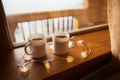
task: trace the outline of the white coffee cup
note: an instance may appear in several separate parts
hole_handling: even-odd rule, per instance
[[[24,49],[26,54],[31,55],[32,55],[33,58],[41,58],[45,56],[46,54],[46,40],[44,35],[42,34],[34,34],[30,35],[28,39],[30,41],[25,45]],[[27,50],[28,46],[30,47],[30,52]]]
[[[54,53],[59,55],[63,55],[67,53],[69,48],[69,43],[70,35],[67,33],[61,32],[57,32],[53,34],[52,37],[53,51]]]

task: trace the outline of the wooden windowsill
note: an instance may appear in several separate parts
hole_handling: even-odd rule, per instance
[[[88,33],[80,34],[77,33],[76,36],[83,40],[86,44],[88,44],[92,51],[90,55],[86,58],[83,58],[80,54],[81,51],[80,50],[78,46],[76,44],[73,48],[69,49],[68,55],[73,56],[74,58],[74,62],[70,63],[66,63],[68,62],[62,60],[54,61],[50,63],[51,67],[50,71],[48,71],[44,68],[43,64],[39,63],[32,63],[28,65],[30,72],[28,76],[26,77],[24,77],[21,75],[19,67],[17,67],[17,64],[22,64],[23,59],[24,51],[23,47],[19,48],[17,48],[9,52],[8,53],[7,55],[3,55],[3,56],[4,57],[0,58],[1,66],[0,75],[0,79],[5,80],[40,80],[66,80],[71,79],[71,80],[75,79],[80,78],[85,75],[92,71],[93,71],[98,68],[105,64],[110,62],[111,58],[110,42],[109,33],[108,29],[104,30],[102,30]],[[47,58],[58,58],[61,56],[54,55],[51,50],[48,49],[47,56]],[[74,40],[77,41],[77,39]]]

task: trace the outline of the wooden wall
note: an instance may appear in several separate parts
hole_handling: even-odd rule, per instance
[[[88,0],[88,5],[89,5],[87,9],[81,10],[82,12],[76,17],[80,17],[78,18],[79,20],[79,25],[82,26],[87,25],[91,25],[91,23],[97,24],[98,23],[107,23],[107,0]]]
[[[108,21],[110,34],[111,42],[112,57],[112,64],[116,69],[120,70],[120,0],[108,0]]]

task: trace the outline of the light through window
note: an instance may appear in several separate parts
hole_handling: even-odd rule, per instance
[[[76,9],[83,9],[84,7],[83,2],[84,4],[84,0],[35,0],[37,1],[33,0],[11,0],[13,1],[9,0],[3,0],[3,5],[4,3],[5,10],[7,14],[14,14],[23,13],[38,12],[52,11],[57,10],[61,10]]]

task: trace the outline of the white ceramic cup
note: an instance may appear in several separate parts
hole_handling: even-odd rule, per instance
[[[69,48],[69,43],[70,35],[67,33],[61,32],[57,32],[53,34],[52,37],[53,51],[54,53],[59,55],[63,55],[67,53]]]
[[[29,36],[28,40],[30,41],[25,45],[24,49],[26,54],[31,55],[32,55],[33,58],[41,58],[45,56],[46,54],[46,40],[44,35],[42,34],[31,34],[33,35]],[[30,47],[30,53],[27,48]]]

